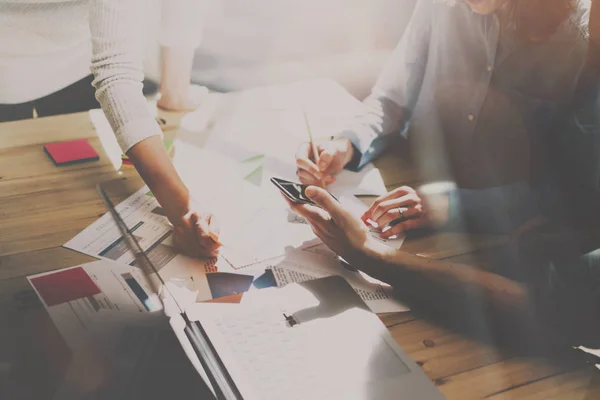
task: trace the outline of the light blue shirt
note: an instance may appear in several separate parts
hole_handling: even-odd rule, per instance
[[[561,165],[594,191],[600,182],[600,134],[597,75],[585,74],[588,41],[585,32],[587,17],[583,10],[577,10],[550,38],[538,43],[520,40],[511,27],[501,30],[498,15],[478,15],[467,4],[436,0],[420,0],[404,35],[365,103],[370,110],[340,135],[350,139],[362,155],[351,168],[358,169],[374,159],[401,133],[406,135],[424,181],[452,180],[460,188],[451,193],[451,219],[465,218],[475,224],[475,229],[490,231],[507,231],[538,213],[540,189],[544,185],[544,195],[548,194],[549,172],[556,162],[556,145],[571,146],[565,153],[560,148]],[[592,88],[584,94],[580,87],[584,85]]]

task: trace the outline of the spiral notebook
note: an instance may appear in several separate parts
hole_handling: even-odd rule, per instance
[[[372,313],[348,283],[342,277],[329,277],[279,288],[266,289],[247,295],[241,304],[225,304],[197,303],[186,310],[188,317],[199,325],[219,361],[237,398],[246,400],[295,399],[372,399],[376,400],[399,399],[443,399],[442,395],[415,363],[402,351],[378,317]],[[181,324],[172,321],[172,326],[184,349],[190,348]],[[188,351],[188,356],[200,374],[205,378],[207,373],[194,353]]]

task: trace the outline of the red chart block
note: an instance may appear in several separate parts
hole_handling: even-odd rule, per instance
[[[31,282],[38,292],[48,307],[56,305],[101,293],[101,290],[82,267],[77,267],[70,269],[61,271],[51,274],[31,279]]]

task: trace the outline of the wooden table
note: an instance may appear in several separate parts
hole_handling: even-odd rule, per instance
[[[96,183],[112,180],[111,195],[115,201],[123,200],[144,184],[133,168],[126,168],[119,172],[109,163],[87,113],[0,124],[0,398],[2,398],[2,383],[11,380],[27,394],[22,398],[48,398],[61,379],[75,379],[70,375],[65,378],[69,365],[69,358],[59,357],[62,351],[56,330],[25,278],[29,275],[92,261],[90,257],[60,247],[104,213],[105,209],[95,190]],[[453,332],[432,321],[420,318],[409,312],[380,316],[393,336],[409,355],[420,364],[430,378],[449,399],[588,399],[600,398],[600,376],[590,367],[568,365],[539,358],[534,359],[508,355],[501,350]],[[506,242],[506,238],[489,235],[468,236],[456,233],[444,233],[408,241],[404,247],[407,251],[438,259],[448,259],[485,267],[491,264]],[[100,154],[100,161],[58,168],[53,165],[42,149],[44,143],[86,137]],[[388,156],[377,162],[389,187],[416,182],[416,174],[404,160]],[[160,113],[170,124],[177,124],[181,116],[173,113]]]

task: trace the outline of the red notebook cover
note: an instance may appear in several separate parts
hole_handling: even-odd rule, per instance
[[[78,139],[76,140],[48,144],[44,146],[44,150],[50,157],[56,165],[65,165],[80,162],[99,160],[99,156],[98,154],[89,143],[87,139]]]

